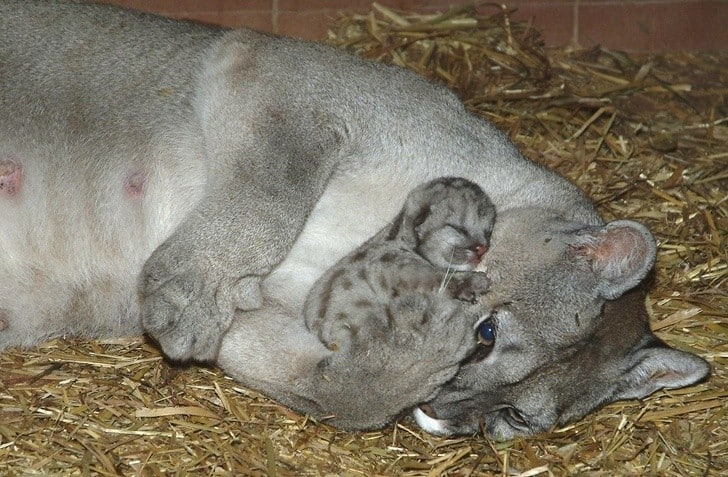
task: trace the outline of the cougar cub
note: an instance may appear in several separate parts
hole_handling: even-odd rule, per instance
[[[401,211],[393,222],[353,252],[343,258],[325,273],[314,285],[308,295],[304,309],[307,326],[332,349],[336,349],[357,334],[362,327],[370,327],[385,332],[396,319],[395,313],[403,309],[400,301],[407,300],[409,310],[415,302],[417,310],[426,310],[422,319],[426,319],[431,306],[445,294],[445,299],[475,303],[479,295],[488,290],[489,282],[484,273],[473,271],[488,249],[490,236],[495,218],[495,209],[489,198],[477,184],[462,178],[440,178],[418,186],[409,194]]]

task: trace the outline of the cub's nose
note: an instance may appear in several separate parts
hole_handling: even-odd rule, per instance
[[[487,252],[489,248],[487,243],[479,243],[474,246],[472,250],[477,255],[478,259],[482,259],[483,255]]]

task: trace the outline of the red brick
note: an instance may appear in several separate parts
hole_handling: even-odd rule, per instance
[[[725,49],[728,44],[728,3],[721,1],[701,1],[697,2],[683,2],[637,3],[615,2],[592,4],[582,4],[579,8],[579,42],[584,48],[600,44],[609,48],[643,52],[652,52],[682,50],[712,50]]]

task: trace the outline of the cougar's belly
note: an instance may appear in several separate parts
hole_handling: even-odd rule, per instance
[[[199,199],[204,173],[158,157],[158,150],[145,157],[88,157],[81,151],[54,149],[52,154],[39,147],[27,150],[16,146],[12,151],[7,145],[0,152],[0,281],[0,346],[31,345],[41,338],[69,334],[92,336],[118,336],[141,332],[135,282],[143,264],[151,253],[174,229]]]

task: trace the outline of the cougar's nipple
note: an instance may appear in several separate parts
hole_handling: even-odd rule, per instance
[[[5,330],[8,326],[8,321],[9,319],[8,314],[5,310],[1,309],[0,310],[0,331],[1,331]]]
[[[127,176],[123,184],[123,189],[126,195],[130,200],[138,202],[142,200],[145,194],[147,176],[145,172],[140,171],[136,171]]]
[[[11,197],[15,196],[20,192],[22,181],[22,166],[13,159],[4,159],[0,156],[0,195]]]

